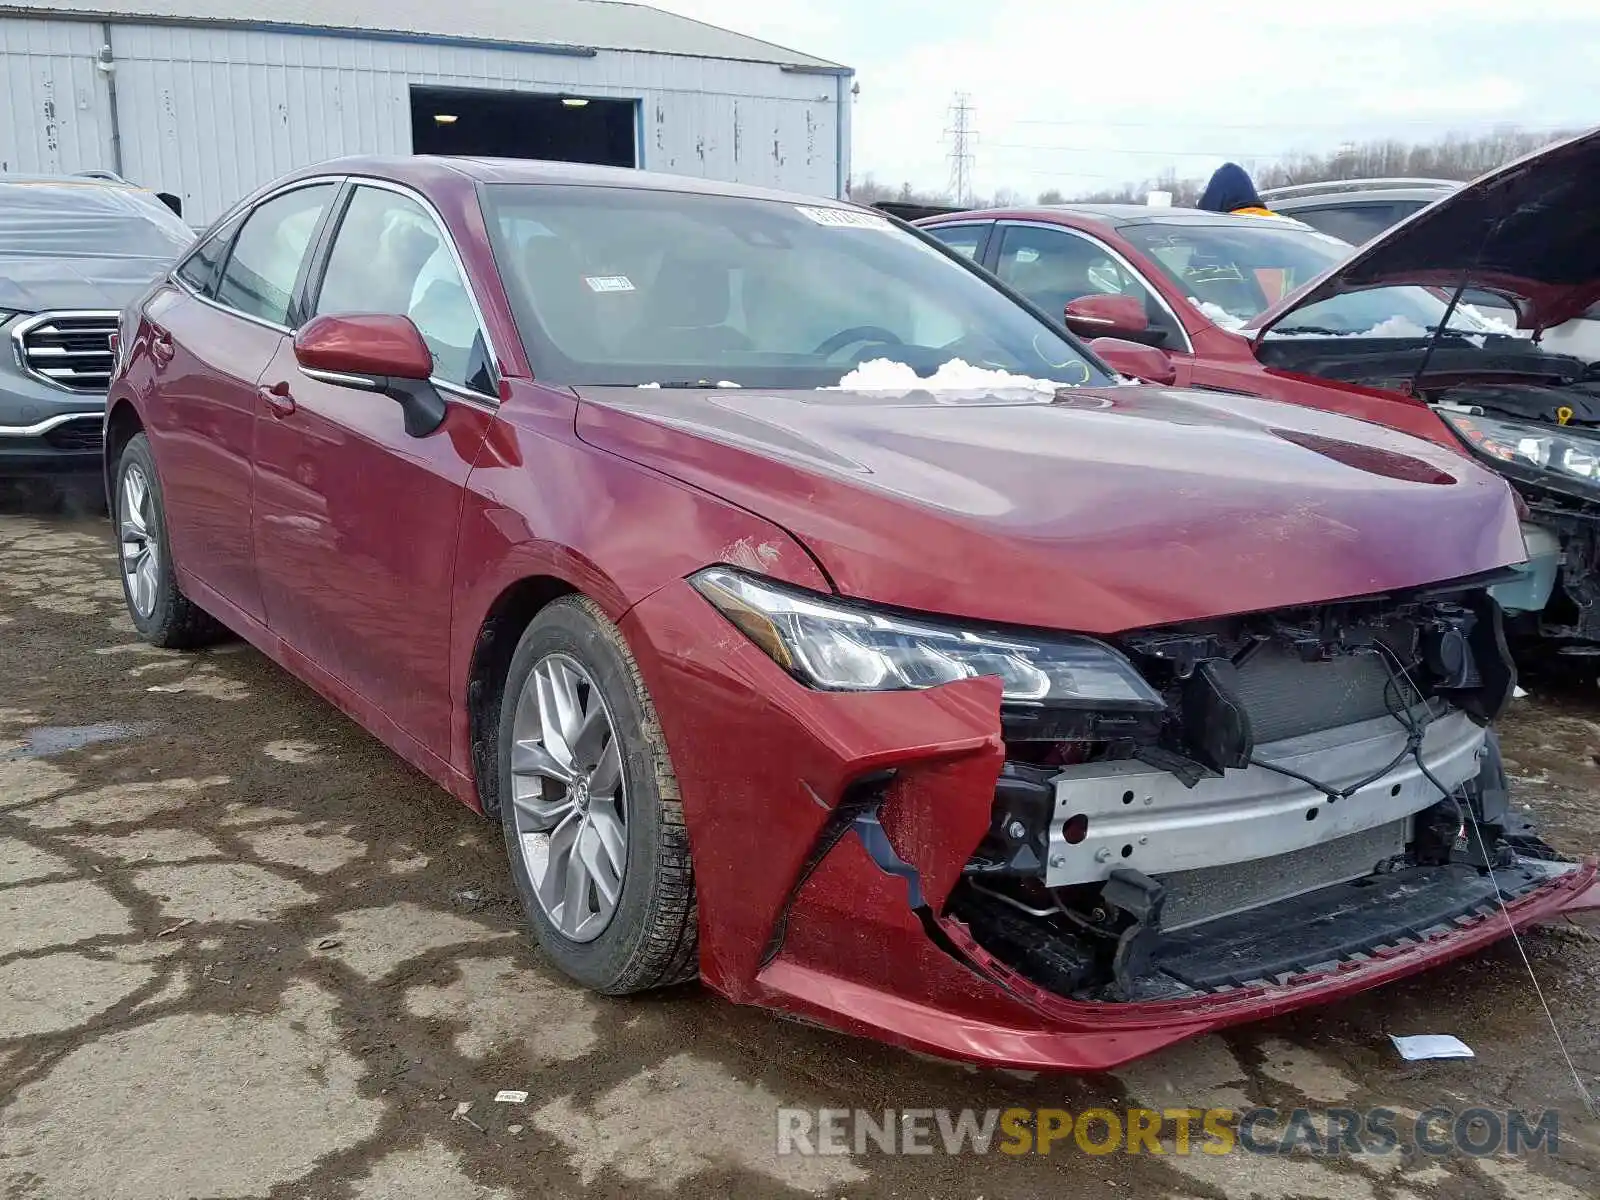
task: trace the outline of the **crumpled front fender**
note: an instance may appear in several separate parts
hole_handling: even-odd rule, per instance
[[[990,677],[966,680],[924,691],[831,694],[806,688],[785,673],[684,582],[666,587],[637,604],[621,622],[653,697],[671,753],[694,859],[700,922],[702,976],[708,984],[734,1000],[752,999],[756,973],[781,947],[802,903],[801,885],[839,838],[849,836],[850,812],[839,806],[860,801],[864,784],[889,771],[894,776],[876,800],[883,830],[896,855],[914,870],[925,902],[938,912],[988,826],[1004,749],[1000,737],[1000,683]],[[833,897],[852,921],[899,920],[910,911],[903,887],[892,914],[875,913],[865,896]]]

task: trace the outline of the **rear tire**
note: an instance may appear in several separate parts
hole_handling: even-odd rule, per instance
[[[698,974],[695,892],[689,846],[676,781],[652,702],[621,632],[590,599],[568,595],[543,608],[524,633],[512,658],[501,704],[498,740],[500,815],[512,876],[536,940],[553,963],[573,979],[603,994],[621,995],[682,982]]]
[[[129,441],[118,460],[113,493],[113,520],[119,553],[119,573],[130,618],[141,637],[154,646],[177,649],[197,648],[219,639],[226,630],[181,592],[170,556],[163,493],[147,437],[142,431]]]

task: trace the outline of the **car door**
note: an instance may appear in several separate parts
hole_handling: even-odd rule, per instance
[[[1018,222],[1001,224],[997,231],[999,240],[995,274],[1058,321],[1068,301],[1097,294],[1132,296],[1142,303],[1151,331],[1147,340],[1168,352],[1179,372],[1178,384],[1185,383],[1192,359],[1192,348],[1186,331],[1161,296],[1123,256],[1104,243],[1078,231],[1061,227]]]
[[[422,438],[405,433],[401,405],[387,396],[312,377],[299,367],[291,337],[285,339],[265,376],[254,445],[256,554],[268,624],[288,645],[422,742],[435,747],[448,744],[451,591],[463,486],[497,409],[493,357],[458,254],[441,220],[419,195],[374,181],[359,181],[342,195],[306,289],[308,314],[378,313],[410,316],[435,356],[433,380],[449,409],[441,428]]]
[[[336,184],[322,181],[274,194],[220,229],[181,264],[174,277],[178,286],[157,292],[146,307],[153,378],[146,418],[165,493],[171,553],[182,569],[252,619],[261,620],[264,612],[254,559],[250,518],[252,479],[250,461],[260,377],[284,340],[292,297],[314,232],[336,190]]]

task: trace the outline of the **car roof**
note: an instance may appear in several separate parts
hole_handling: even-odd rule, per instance
[[[1373,177],[1364,179],[1336,180],[1267,189],[1260,194],[1267,204],[1282,211],[1314,204],[1326,206],[1330,202],[1365,203],[1390,199],[1431,201],[1456,190],[1462,186],[1459,182],[1440,179],[1401,177]]]
[[[1265,202],[1276,210],[1287,213],[1299,208],[1314,207],[1322,208],[1394,201],[1423,201],[1430,202],[1450,193],[1454,188],[1438,187],[1396,187],[1366,190],[1327,192],[1280,198],[1265,198]]]
[[[439,181],[445,175],[487,184],[520,184],[604,187],[633,190],[687,193],[784,202],[820,207],[855,208],[861,207],[832,198],[630,168],[529,159],[416,155],[412,156],[364,156],[330,160],[294,173],[290,178],[347,174],[372,176],[417,184]]]
[[[982,220],[1009,219],[1057,220],[1065,223],[1092,222],[1115,228],[1148,225],[1168,225],[1228,227],[1259,227],[1262,220],[1260,216],[1231,214],[1179,207],[1157,207],[1128,203],[1082,203],[987,210],[972,210],[941,215],[924,219],[918,224],[927,224]]]

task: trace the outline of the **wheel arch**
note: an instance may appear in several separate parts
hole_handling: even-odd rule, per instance
[[[478,626],[467,671],[466,710],[471,768],[480,804],[485,815],[496,816],[500,806],[497,738],[501,702],[512,658],[525,630],[545,607],[564,596],[587,594],[571,581],[551,574],[525,576],[506,586],[492,602]]]
[[[129,442],[140,432],[144,431],[144,424],[133,402],[121,398],[113,403],[105,418],[103,459],[107,497],[111,496],[114,490],[116,466]]]

